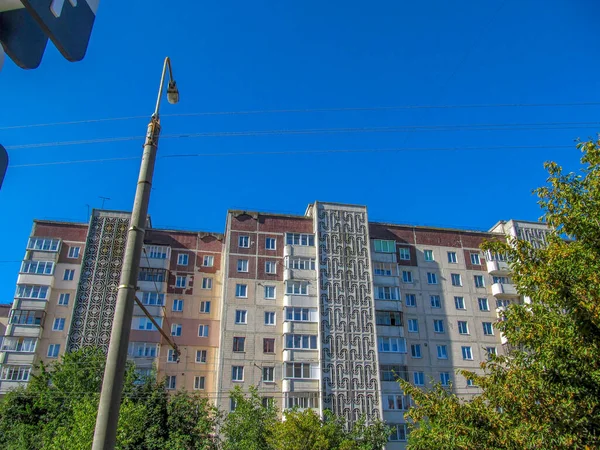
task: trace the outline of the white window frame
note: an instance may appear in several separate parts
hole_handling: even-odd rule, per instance
[[[198,337],[208,337],[209,335],[209,325],[205,324],[200,324],[198,327]]]
[[[171,336],[177,337],[182,335],[182,324],[173,323],[171,326]]]
[[[473,265],[481,265],[481,261],[480,254],[478,253],[472,252],[474,253],[470,253],[470,258],[472,266]]]
[[[462,357],[464,361],[465,360],[471,361],[473,360],[473,356],[472,347],[470,346],[461,346]]]
[[[432,285],[437,285],[438,283],[437,274],[434,272],[427,272],[427,284]]]
[[[200,306],[200,310],[199,312],[203,314],[209,314],[210,312],[211,305],[211,301],[201,301]]]
[[[265,261],[265,273],[270,274],[275,274],[277,273],[276,268],[276,261],[274,261],[268,260],[270,261]]]
[[[194,390],[205,390],[205,377],[203,376],[195,376],[194,381]]]
[[[309,282],[305,281],[286,281],[286,295],[302,295],[304,296],[309,295]]]
[[[379,276],[396,276],[397,272],[397,264],[391,263],[377,262],[373,262],[373,271],[374,275]]]
[[[247,235],[240,235],[238,238],[238,247],[241,248],[250,248],[250,237]]]
[[[437,359],[447,360],[448,358],[448,354],[447,345],[443,344],[445,345],[438,345],[436,346],[437,354]]]
[[[417,371],[413,372],[413,384],[416,386],[423,386],[425,385],[424,372],[420,371]]]
[[[214,265],[214,256],[212,255],[204,255],[203,258],[203,267],[213,267]]]
[[[248,273],[249,269],[249,260],[247,259],[238,259],[237,262],[237,272],[240,273]]]
[[[231,376],[232,382],[243,382],[244,380],[244,366],[232,366],[232,374]]]
[[[406,261],[410,261],[411,257],[410,256],[410,248],[406,247],[398,247],[399,257],[400,260]]]
[[[407,353],[406,344],[405,338],[392,337],[384,336],[378,336],[378,346],[379,352],[384,353]]]
[[[70,299],[70,293],[60,293],[59,296],[57,304],[61,306],[68,306]]]
[[[397,301],[400,299],[399,294],[399,290],[397,286],[375,286],[375,300],[382,300]]]
[[[456,309],[459,310],[466,310],[466,304],[463,296],[454,296],[455,306]]]
[[[167,358],[167,363],[177,363],[178,356],[176,354],[174,350],[175,349],[168,349]]]
[[[214,280],[210,277],[203,277],[202,282],[202,289],[208,290],[212,289],[213,281]]]
[[[427,249],[425,249],[424,252],[424,258],[425,262],[432,262],[435,260],[433,250]]]
[[[494,336],[494,331],[492,322],[482,322],[483,332],[485,336]],[[488,330],[488,324],[489,326],[489,333]]]
[[[481,298],[478,298],[478,306],[480,311],[490,311],[488,298],[483,297],[479,297]],[[482,308],[482,306],[485,306],[485,308]]]
[[[239,283],[237,284],[236,285],[236,289],[235,296],[238,298],[247,298],[248,296],[248,284]]]
[[[440,309],[441,307],[441,299],[440,295],[430,295],[430,304],[432,308],[436,309]]]
[[[28,260],[23,261],[20,269],[20,273],[42,275],[53,275],[55,266],[54,262],[50,261]]]
[[[374,242],[374,247],[373,247],[375,252],[384,253],[395,253],[396,251],[396,241],[394,240],[389,240],[375,239]]]
[[[265,240],[265,249],[268,250],[276,250],[276,238],[274,237],[266,237]],[[269,245],[269,243],[272,243],[272,245]]]
[[[53,322],[52,331],[64,331],[65,323],[66,325],[66,318],[64,318],[56,317]]]
[[[449,251],[447,252],[448,258],[448,263],[453,264],[457,264],[457,253],[453,251]]]
[[[58,358],[60,351],[60,344],[59,344],[54,343],[49,345],[46,356],[49,358]]]
[[[439,334],[445,333],[445,328],[443,319],[435,319],[433,320],[434,328],[434,332],[437,333],[441,333]]]
[[[186,253],[180,253],[178,254],[177,265],[184,266],[188,266],[189,262],[189,255]]]
[[[403,283],[414,283],[413,279],[413,275],[412,271],[402,271],[402,279]]]
[[[412,294],[408,293],[406,294],[405,295],[405,303],[406,307],[415,307],[417,306],[416,299],[416,294]],[[409,300],[410,298],[410,302]]]
[[[408,318],[410,319],[407,319],[408,332],[411,333],[418,333],[419,331],[418,319],[412,318]]]
[[[167,375],[166,378],[165,388],[168,390],[175,390],[177,381],[176,380],[176,375]]]
[[[177,312],[181,312],[183,311],[184,301],[183,299],[175,299],[173,300],[172,311]]]
[[[468,321],[460,321],[460,319],[457,323],[457,327],[459,334],[464,335],[468,335],[470,334],[469,331]],[[463,325],[464,323],[464,327]]]
[[[451,273],[451,282],[452,286],[458,287],[462,286],[462,278],[461,274],[457,273]]]
[[[275,326],[276,324],[276,315],[275,311],[265,311],[264,314],[264,325],[267,326]]]
[[[292,333],[290,334],[284,334],[284,349],[303,350],[318,350],[318,339],[317,335]]]
[[[264,288],[264,298],[267,299],[276,299],[276,286],[272,285],[265,285]],[[267,295],[271,293],[271,292],[272,290],[272,296]]]
[[[196,357],[195,362],[201,364],[206,364],[207,362],[207,350],[203,349],[199,350],[196,350]]]
[[[274,383],[274,369],[276,369],[272,366],[263,366],[262,369],[262,381],[266,383]]]
[[[440,375],[440,382],[442,386],[449,386],[451,382],[451,377],[449,372],[441,372]]]
[[[488,359],[490,359],[491,355],[496,356],[497,356],[497,348],[494,346],[487,346],[486,348],[486,352],[488,356]]]
[[[247,310],[235,310],[235,324],[247,324]]]
[[[45,238],[35,237],[31,237],[28,241],[27,250],[43,251],[54,252],[58,252],[60,245],[60,239]]]
[[[73,269],[65,269],[64,272],[63,281],[72,281],[74,280],[75,270]]]
[[[422,357],[421,345],[419,344],[411,344],[411,357],[417,359],[421,359]]]
[[[286,245],[310,246],[310,247],[314,246],[314,234],[298,233],[286,233]]]
[[[176,275],[176,279],[175,286],[177,288],[181,288],[185,289],[187,286],[187,276],[185,275]]]
[[[476,288],[484,288],[485,286],[485,277],[482,275],[474,275],[474,283]]]

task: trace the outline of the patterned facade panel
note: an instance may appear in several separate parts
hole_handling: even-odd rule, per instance
[[[381,417],[379,374],[374,298],[370,262],[369,239],[366,208],[318,203],[314,217],[318,243],[321,359],[321,387],[323,394],[323,408],[332,410],[336,415],[344,417],[349,425],[364,415],[369,420]]]
[[[91,220],[82,265],[81,275],[78,286],[68,341],[68,350],[73,351],[85,346],[99,346],[108,351],[111,330],[126,243],[129,220],[129,215],[125,214],[96,211]]]

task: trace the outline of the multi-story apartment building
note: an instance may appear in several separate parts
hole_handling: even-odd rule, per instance
[[[366,207],[319,202],[309,205],[304,216],[229,210],[224,234],[153,229],[148,225],[138,284],[138,297],[153,317],[169,333],[182,352],[179,360],[137,305],[130,340],[130,356],[141,372],[149,372],[153,366],[171,389],[204,390],[224,412],[234,408],[228,393],[236,386],[256,386],[266,402],[272,402],[282,410],[295,407],[332,410],[350,423],[361,416],[380,417],[394,427],[388,449],[403,448],[406,435],[404,412],[411,406],[396,382],[398,376],[424,388],[438,381],[467,398],[479,391],[456,370],[477,370],[490,353],[503,353],[504,340],[493,327],[498,315],[510,302],[522,301],[511,282],[508,266],[502,255],[483,255],[479,247],[484,240],[517,237],[544,244],[547,228],[544,224],[512,221],[499,223],[486,232],[369,222]],[[33,363],[57,359],[64,351],[95,344],[107,349],[128,224],[128,213],[95,210],[89,224],[35,221],[17,283],[16,292],[0,354],[0,393],[27,381]]]

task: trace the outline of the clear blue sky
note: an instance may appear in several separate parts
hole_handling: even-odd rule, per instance
[[[475,104],[600,102],[598,2],[554,0],[384,1],[223,2],[101,1],[87,56],[80,63],[68,63],[50,43],[39,69],[24,72],[8,60],[0,74],[0,127],[65,121],[145,115],[152,113],[163,57],[170,55],[181,94],[180,105],[163,104],[163,134],[296,129],[570,122],[598,122],[600,106],[461,109],[421,109],[171,117],[167,114],[225,111]],[[161,140],[158,154],[266,152],[332,149],[357,149],[548,145],[541,149],[426,151],[383,153],[258,155],[159,159],[150,209],[154,226],[223,231],[226,209],[239,208],[302,214],[308,203],[317,200],[367,204],[371,220],[485,229],[500,219],[537,219],[540,214],[531,190],[545,182],[544,161],[555,160],[571,169],[577,167],[579,153],[573,148],[549,148],[573,144],[573,138],[593,136],[600,128],[593,125],[583,128],[536,130],[437,131],[209,137]],[[139,161],[10,168],[0,195],[0,233],[4,238],[0,269],[0,302],[11,302],[20,259],[34,218],[85,221],[88,205],[100,207],[100,196],[111,197],[105,207],[128,211],[132,203]],[[133,120],[0,130],[0,142],[6,146],[48,142],[144,135],[147,118]],[[135,156],[141,153],[142,138],[134,141],[14,150],[9,153],[13,165],[55,161]]]

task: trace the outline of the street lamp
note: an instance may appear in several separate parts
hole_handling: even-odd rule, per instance
[[[155,110],[148,125],[134,202],[131,217],[116,303],[108,352],[97,417],[92,450],[113,450],[116,443],[116,435],[127,356],[138,274],[144,239],[148,208],[160,129],[159,112],[167,66],[169,70],[169,81],[167,89],[167,98],[170,103],[178,103],[179,95],[172,73],[170,60],[167,56],[164,63]]]

